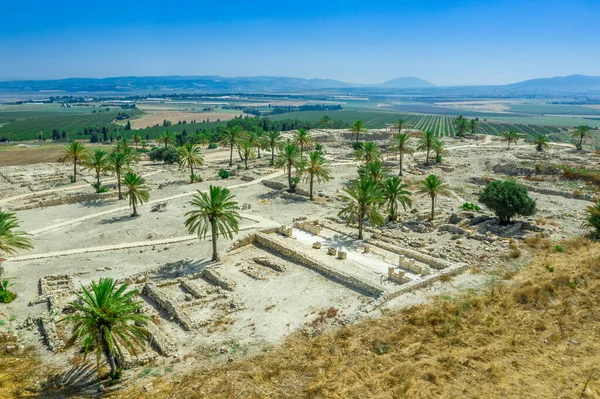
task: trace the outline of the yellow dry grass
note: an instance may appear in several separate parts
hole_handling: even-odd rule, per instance
[[[312,338],[297,334],[269,353],[215,368],[195,370],[176,382],[168,382],[169,377],[152,381],[150,393],[136,387],[121,393],[124,397],[183,398],[508,398],[600,398],[600,244],[581,239],[564,243],[565,253],[556,252],[541,239],[532,242],[536,247],[534,261],[507,281],[497,282],[480,294],[468,293],[456,298],[441,298],[429,304],[391,313],[383,317],[343,328]]]

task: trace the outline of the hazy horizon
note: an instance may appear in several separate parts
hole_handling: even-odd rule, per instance
[[[58,5],[37,1],[5,5],[5,15],[12,16],[0,26],[0,47],[3,61],[0,65],[0,80],[86,78],[129,76],[201,75],[240,76],[277,76],[342,80],[349,83],[374,84],[401,77],[417,77],[441,86],[508,84],[529,79],[577,74],[600,75],[600,55],[594,51],[600,35],[595,27],[595,16],[600,14],[600,4],[593,1],[492,1],[484,3],[473,1],[381,1],[370,3],[355,1],[304,2],[302,6],[269,0],[253,5],[236,1],[221,4],[183,1],[169,3],[169,8],[154,0],[140,5],[110,1],[95,4],[67,1]]]

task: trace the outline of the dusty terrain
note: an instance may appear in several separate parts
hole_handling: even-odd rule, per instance
[[[0,208],[16,211],[24,230],[33,234],[34,249],[9,258],[2,266],[19,296],[13,303],[0,307],[1,328],[17,331],[20,345],[31,346],[44,362],[68,369],[78,356],[75,350],[63,348],[69,328],[58,322],[73,298],[71,291],[102,277],[115,277],[139,289],[147,313],[153,317],[153,342],[142,355],[132,358],[129,372],[140,385],[157,364],[175,374],[187,371],[194,364],[222,363],[268,350],[295,330],[315,334],[330,328],[380,316],[385,312],[422,303],[436,295],[454,295],[458,289],[480,288],[500,273],[515,269],[528,259],[527,250],[515,255],[521,239],[541,235],[555,242],[581,235],[582,212],[595,194],[595,186],[566,178],[547,165],[567,164],[596,170],[599,161],[590,153],[554,145],[548,152],[538,154],[530,144],[520,143],[509,150],[497,138],[480,136],[467,139],[446,139],[448,152],[441,165],[424,166],[424,153],[405,159],[405,178],[414,191],[419,180],[429,173],[439,174],[452,186],[452,196],[438,199],[435,222],[427,221],[430,199],[414,196],[414,208],[402,213],[398,222],[379,228],[367,227],[364,241],[355,240],[356,229],[336,217],[341,205],[338,195],[357,171],[350,146],[354,136],[346,131],[312,131],[332,164],[332,180],[315,186],[318,200],[311,202],[303,195],[286,193],[284,172],[270,167],[266,157],[249,162],[250,170],[234,167],[235,176],[220,181],[216,171],[227,166],[229,154],[226,150],[205,150],[205,164],[199,173],[205,182],[189,185],[186,172],[170,166],[143,161],[133,168],[146,177],[151,188],[150,203],[139,208],[140,217],[132,219],[126,202],[116,200],[114,176],[102,176],[110,192],[99,196],[91,189],[92,175],[81,171],[77,184],[68,184],[71,166],[52,163],[3,167],[0,171]],[[183,223],[195,190],[206,190],[211,183],[230,187],[242,209],[241,231],[233,241],[218,239],[222,261],[215,265],[209,263],[211,242],[188,235]],[[511,176],[527,185],[540,210],[535,217],[521,218],[509,227],[501,227],[487,210],[466,213],[459,208],[465,201],[476,202],[478,193],[490,179],[504,179]],[[386,145],[390,135],[382,131],[361,137]],[[383,156],[393,173],[397,173],[397,161],[389,154]],[[390,266],[400,276],[398,282],[388,276]],[[161,211],[152,211],[157,204],[167,204]],[[337,256],[327,255],[331,247]],[[407,262],[399,266],[399,257]]]
[[[130,120],[132,129],[142,129],[148,127],[152,127],[157,125],[162,126],[164,120],[170,121],[174,124],[185,121],[189,123],[190,121],[195,120],[199,122],[207,119],[211,122],[216,122],[217,120],[226,121],[233,119],[241,115],[248,116],[242,112],[234,110],[224,110],[220,109],[210,112],[201,112],[206,105],[198,104],[186,104],[189,108],[182,110],[182,105],[172,106],[168,104],[150,105],[141,104],[137,107],[145,113],[140,116]],[[127,121],[119,123],[125,125]]]

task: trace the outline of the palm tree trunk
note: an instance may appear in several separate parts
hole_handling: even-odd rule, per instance
[[[271,163],[274,163],[274,150],[275,146],[272,146],[271,149]]]
[[[246,156],[245,158],[244,156],[245,168],[247,171],[248,167],[247,163],[248,157]]]
[[[193,165],[190,161],[190,179],[193,184],[193,177],[194,173],[193,169]]]
[[[217,250],[217,236],[216,225],[215,221],[211,221],[211,227],[212,245],[213,253],[212,257],[212,261],[215,262],[220,260],[219,257]]]
[[[314,176],[311,172],[310,179],[310,199],[312,202],[313,198],[313,180]]]
[[[431,220],[434,220],[435,201],[435,197],[433,194],[431,197],[432,202],[431,205]]]
[[[230,146],[230,155],[229,166],[231,167],[233,164],[232,159],[233,149],[234,143],[233,145],[233,141]]]
[[[293,191],[292,190],[292,186],[291,169],[292,166],[291,163],[288,163],[288,178],[289,192]]]
[[[303,157],[303,143],[301,143],[301,157]]]
[[[356,135],[356,144],[358,144],[359,138],[359,132],[357,132]]]
[[[136,202],[134,201],[132,201],[133,208],[133,212],[132,216],[138,216],[136,205]]]
[[[73,182],[76,182],[76,170],[77,162],[77,158],[74,158],[73,169]]]
[[[581,134],[579,143],[578,148],[578,150],[582,150],[582,145],[583,137]]]
[[[97,181],[96,193],[99,193],[100,191],[100,170],[96,170],[96,183]]]
[[[403,176],[403,153],[404,152],[400,151],[399,156],[399,176]]]
[[[426,162],[427,165],[429,165],[430,149],[430,147],[427,147]]]
[[[510,141],[507,141],[508,147],[507,145],[507,150],[510,150]]]
[[[116,361],[113,354],[108,348],[107,344],[106,343],[102,343],[103,348],[103,352],[107,360],[107,362],[110,368],[110,374],[111,376],[115,376],[117,372],[117,366]]]
[[[262,158],[261,157],[260,149],[261,151],[260,145],[257,146],[258,152],[258,158]]]
[[[118,194],[118,199],[121,200],[123,199],[121,189],[121,188],[120,169],[117,169],[116,172],[117,176]]]
[[[358,218],[358,222],[359,226],[358,227],[359,231],[358,235],[358,239],[361,240],[363,239],[363,223],[364,215],[361,213]]]

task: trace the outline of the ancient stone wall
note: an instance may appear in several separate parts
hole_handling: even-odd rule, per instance
[[[211,283],[224,289],[232,292],[235,288],[236,284],[235,282],[224,277],[214,268],[206,268],[201,273],[202,277]]]
[[[41,317],[40,319],[41,329],[45,337],[46,341],[51,351],[57,352],[64,348],[65,345],[63,341],[59,338],[56,330],[56,326],[54,320],[50,317]]]
[[[186,314],[175,304],[169,298],[164,292],[153,283],[147,283],[144,287],[143,292],[167,313],[171,317],[175,318],[188,332],[196,328],[194,324],[187,314]]]

